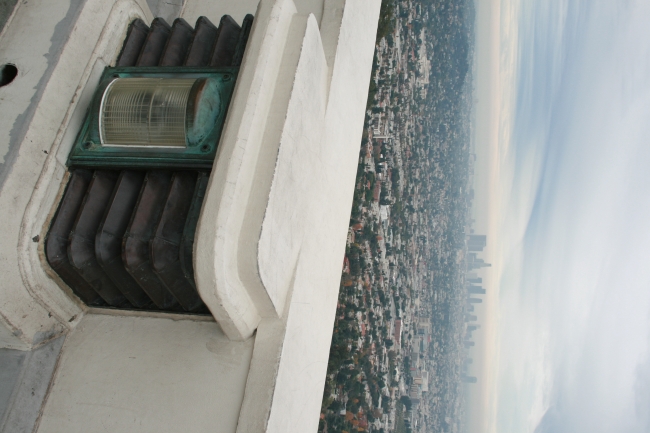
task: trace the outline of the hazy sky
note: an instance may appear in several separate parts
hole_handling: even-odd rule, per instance
[[[473,397],[472,430],[499,433],[547,433],[650,432],[650,104],[650,1],[602,0],[478,0],[476,147],[479,160],[477,175],[483,188],[477,188],[477,215],[482,229],[488,234],[489,258],[495,265],[487,277],[488,297],[482,383]]]

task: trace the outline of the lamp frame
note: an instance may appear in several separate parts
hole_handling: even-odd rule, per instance
[[[234,88],[239,67],[210,68],[198,67],[106,67],[103,72],[82,126],[67,161],[68,167],[99,168],[147,168],[210,169],[214,162],[221,134]],[[219,112],[215,124],[206,136],[197,141],[188,140],[185,147],[143,146],[122,146],[102,145],[100,137],[100,116],[103,96],[110,83],[119,78],[215,78],[218,83],[217,90],[219,94]],[[187,104],[193,104],[191,99]]]

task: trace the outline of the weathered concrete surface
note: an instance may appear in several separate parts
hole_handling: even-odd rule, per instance
[[[1,89],[3,105],[11,100],[14,109],[5,112],[0,121],[0,129],[7,132],[0,137],[0,187],[3,184],[17,156],[20,144],[34,115],[35,110],[44,90],[46,81],[52,73],[75,22],[83,1],[79,0],[55,0],[50,2],[31,5],[30,2],[21,2],[11,24],[4,33],[0,43],[0,64],[11,63],[18,67],[19,75],[12,84]],[[31,50],[23,50],[24,46],[29,46]]]
[[[0,89],[0,130],[9,132],[0,136],[0,206],[3,223],[0,227],[0,316],[0,346],[25,350],[64,332],[76,324],[83,314],[83,308],[64,284],[58,285],[42,255],[48,219],[52,214],[66,172],[65,161],[82,120],[95,83],[87,86],[88,81],[97,80],[102,67],[113,62],[119,51],[130,19],[138,17],[148,20],[152,18],[145,0],[53,0],[46,2],[20,2],[11,21],[0,36],[0,63],[14,63],[18,68],[18,75],[12,83]]]
[[[2,425],[2,421],[9,408],[12,396],[26,357],[29,352],[9,349],[0,349],[0,380],[0,425]]]
[[[65,327],[54,317],[49,317],[45,308],[37,303],[24,288],[19,272],[17,247],[21,221],[25,205],[30,196],[46,155],[41,151],[29,162],[32,179],[19,169],[13,170],[22,150],[24,159],[26,149],[20,148],[35,114],[38,103],[42,98],[47,82],[55,68],[63,47],[74,23],[80,4],[79,0],[54,0],[45,4],[19,3],[11,22],[3,31],[0,40],[0,64],[11,63],[17,66],[18,74],[12,83],[0,89],[0,130],[4,132],[0,136],[0,207],[3,217],[3,224],[0,228],[0,272],[3,276],[0,298],[0,321],[18,341],[6,340],[10,348],[27,348],[63,331]]]
[[[242,343],[228,340],[215,322],[207,322],[88,314],[67,337],[49,395],[45,404],[37,431],[43,433],[140,432],[197,432],[234,433],[241,404],[255,338]]]
[[[147,0],[147,3],[154,17],[159,17],[163,18],[171,25],[174,19],[178,18],[184,5],[184,0]]]
[[[29,346],[23,341],[19,337],[20,330],[15,329],[11,329],[11,327],[3,323],[2,318],[0,313],[0,348],[4,348],[20,350],[28,350]]]
[[[0,349],[0,433],[32,433],[56,365],[61,348],[64,342],[64,337],[60,337],[32,351],[22,351],[6,349]]]

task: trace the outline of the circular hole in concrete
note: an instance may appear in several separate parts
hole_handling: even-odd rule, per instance
[[[11,64],[5,64],[0,66],[0,87],[6,86],[12,82],[15,78],[17,76],[18,70],[15,65]]]

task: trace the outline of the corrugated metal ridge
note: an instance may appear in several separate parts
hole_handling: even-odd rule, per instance
[[[125,41],[115,66],[158,66],[162,67],[175,66],[212,67],[240,66],[245,46],[252,26],[253,16],[248,14],[240,27],[230,15],[223,15],[218,28],[207,18],[202,16],[198,18],[194,29],[183,18],[177,18],[171,26],[162,18],[155,18],[149,28],[142,20],[136,19],[130,24]]]

